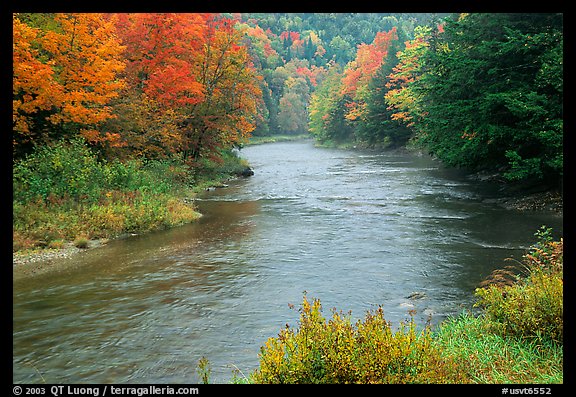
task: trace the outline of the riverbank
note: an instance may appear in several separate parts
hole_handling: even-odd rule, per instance
[[[27,277],[40,275],[67,268],[69,264],[64,260],[83,254],[88,250],[106,245],[111,239],[94,239],[87,241],[85,248],[76,247],[73,242],[64,243],[61,248],[41,248],[31,249],[23,251],[13,252],[13,280],[16,280]],[[121,236],[116,237],[121,239]]]
[[[498,185],[499,194],[495,197],[486,198],[482,200],[485,203],[497,205],[508,210],[512,210],[524,212],[539,211],[551,212],[559,216],[563,216],[563,195],[558,189],[542,183],[537,185],[521,184],[516,184],[504,181],[498,173],[464,171],[467,175],[467,179],[474,182],[483,182],[494,183]],[[345,142],[337,143],[330,141],[321,143],[316,140],[315,145],[319,147],[340,149],[345,150],[361,150],[376,151],[383,150],[401,153],[411,153],[420,156],[428,156],[421,147],[411,145],[394,148],[386,147],[369,147],[353,142]]]
[[[419,332],[413,319],[401,324],[398,331],[393,332],[381,307],[354,324],[346,315],[333,309],[330,321],[323,317],[319,298],[309,302],[305,294],[300,312],[299,328],[292,328],[288,325],[280,331],[278,337],[269,338],[261,350],[259,368],[244,379],[244,383],[375,383],[394,384],[417,383],[463,383],[486,384],[502,383],[561,384],[563,379],[563,240],[551,241],[550,230],[542,229],[537,233],[538,241],[526,254],[523,261],[524,276],[511,277],[508,283],[502,283],[498,277],[491,278],[483,288],[476,289],[477,305],[483,310],[478,316],[465,312],[445,320],[432,332],[428,326]]]
[[[50,264],[103,245],[110,240],[173,227],[196,221],[202,216],[196,209],[194,198],[201,192],[213,186],[221,186],[231,179],[250,175],[251,170],[247,162],[231,151],[224,152],[219,161],[205,161],[193,170],[177,159],[144,162],[140,160],[132,160],[125,162],[100,162],[93,153],[80,143],[47,148],[14,165],[13,234],[13,267],[20,269],[26,274],[35,274],[46,271]]]
[[[258,136],[253,136],[248,139],[244,146],[249,146],[263,144],[268,143],[287,142],[303,140],[311,140],[314,138],[309,134],[300,134],[296,135],[280,135]]]
[[[498,193],[495,197],[485,198],[483,202],[491,204],[495,204],[509,210],[526,211],[545,211],[552,212],[560,216],[563,216],[563,195],[561,190],[553,184],[542,181],[529,183],[530,182],[515,183],[504,180],[499,173],[487,172],[480,171],[471,173],[466,177],[473,182],[486,183],[494,183],[498,188]]]
[[[549,190],[543,192],[531,193],[515,196],[510,196],[498,198],[484,199],[483,202],[488,203],[494,203],[506,209],[522,211],[547,211],[552,212],[559,216],[563,216],[563,197],[557,190]]]

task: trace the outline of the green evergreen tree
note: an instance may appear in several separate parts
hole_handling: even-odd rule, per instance
[[[420,139],[432,152],[449,165],[469,167],[474,169],[489,168],[503,171],[503,175],[510,180],[538,181],[556,179],[562,175],[562,142],[563,132],[562,109],[563,87],[562,57],[563,39],[561,14],[471,14],[462,18],[449,20],[441,33],[436,29],[430,40],[430,50],[425,60],[426,72],[415,85],[423,94],[427,115],[421,129],[425,132]]]

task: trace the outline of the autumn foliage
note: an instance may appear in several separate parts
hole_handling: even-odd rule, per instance
[[[132,90],[137,90],[167,107],[194,104],[203,100],[203,87],[197,80],[197,70],[193,67],[201,45],[202,26],[205,22],[205,16],[201,14],[152,14],[139,13],[135,14],[118,14],[118,33],[126,47],[126,78]]]
[[[357,140],[364,144],[368,144],[377,139],[382,140],[378,132],[387,120],[381,110],[373,111],[376,96],[383,98],[384,94],[373,84],[388,74],[382,72],[388,66],[387,61],[397,50],[397,43],[399,39],[397,29],[394,27],[388,31],[377,32],[371,44],[362,43],[357,46],[356,57],[343,68],[333,65],[329,68],[328,76],[312,95],[310,110],[310,121],[309,126],[312,133],[322,142],[342,143],[348,140]],[[368,121],[376,118],[379,125],[374,125]],[[369,130],[366,134],[361,130]]]
[[[13,84],[13,110],[14,140],[15,145],[32,141],[46,141],[55,130],[63,133],[83,135],[88,141],[95,142],[107,141],[117,143],[119,136],[102,131],[99,126],[114,115],[109,102],[117,96],[124,83],[116,77],[124,68],[124,63],[121,58],[123,48],[114,33],[115,29],[111,21],[105,21],[103,14],[55,14],[51,28],[34,27],[22,22],[17,15],[13,15],[13,63],[14,67]]]
[[[14,153],[21,156],[36,145],[81,135],[89,142],[118,155],[157,157],[169,156],[178,153],[194,161],[203,156],[210,156],[248,136],[254,128],[258,104],[261,100],[260,79],[242,42],[242,35],[235,27],[236,21],[211,14],[169,14],[147,13],[125,14],[31,14],[13,15],[13,105]]]
[[[398,330],[394,331],[391,324],[385,318],[382,308],[366,313],[365,319],[352,322],[351,315],[333,310],[331,318],[327,319],[323,316],[320,300],[314,299],[311,303],[304,294],[300,315],[299,327],[288,327],[282,329],[277,337],[269,338],[261,349],[260,356],[260,366],[252,375],[252,382],[266,384],[380,384],[431,383],[464,383],[468,380],[459,369],[458,364],[454,359],[442,356],[442,349],[435,344],[430,329],[418,330],[413,320],[402,324]]]
[[[347,65],[342,80],[342,94],[350,96],[354,100],[350,105],[346,118],[350,120],[354,120],[362,116],[365,111],[365,99],[368,93],[368,84],[381,66],[388,53],[388,49],[392,41],[398,39],[395,27],[388,32],[378,32],[372,44],[362,44],[358,46],[356,58]]]
[[[405,49],[398,54],[398,62],[389,76],[389,81],[385,84],[388,89],[385,95],[386,101],[393,113],[390,117],[394,120],[398,120],[404,123],[409,127],[413,127],[415,115],[422,116],[423,111],[418,106],[418,95],[410,85],[419,78],[422,73],[422,58],[429,46],[426,37],[430,35],[430,29],[426,27],[417,27],[415,30],[415,39],[405,42]]]
[[[251,135],[312,133],[320,142],[378,147],[420,144],[448,165],[477,169],[492,168],[508,181],[561,181],[563,159],[562,148],[563,43],[561,14],[455,14],[440,20],[423,16],[418,26],[411,17],[374,14],[251,14],[165,13],[102,14],[63,13],[55,14],[13,14],[13,150],[17,159],[31,152],[36,146],[81,136],[107,158],[169,158],[177,154],[192,166],[205,158],[217,159],[221,150],[243,142]]]

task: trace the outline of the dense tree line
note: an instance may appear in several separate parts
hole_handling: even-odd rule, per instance
[[[310,110],[310,130],[321,142],[351,142],[367,146],[403,146],[409,141],[420,144],[448,165],[466,167],[473,170],[488,169],[499,173],[505,180],[561,182],[563,166],[563,22],[561,14],[503,14],[465,14],[450,16],[440,22],[417,27],[411,39],[400,38],[395,29],[388,31],[386,49],[376,39],[370,44],[357,47],[356,58],[324,81],[312,96]]]
[[[440,158],[449,165],[472,167],[501,167],[505,178],[516,180],[533,178],[538,179],[556,178],[562,175],[563,157],[563,51],[562,14],[471,14],[457,19],[447,19],[443,34],[431,35],[428,49],[422,61],[425,69],[414,87],[420,94],[419,102],[426,113],[421,119],[418,129],[420,139]]]
[[[433,14],[283,13],[259,14],[13,14],[14,70],[13,89],[14,153],[18,158],[30,152],[34,146],[79,135],[109,156],[129,157],[133,156],[164,157],[177,153],[193,160],[217,153],[219,149],[241,142],[250,134],[299,134],[308,132],[309,101],[313,92],[333,65],[343,66],[354,59],[357,47],[373,40],[384,30],[395,28],[408,38],[416,25],[433,18]]]
[[[247,14],[229,14],[229,17],[238,21],[237,27],[245,32],[247,44],[263,75],[262,89],[266,106],[254,134],[259,135],[304,133],[308,131],[309,106],[311,96],[333,65],[344,66],[355,59],[357,47],[372,42],[377,35],[394,28],[399,31],[402,37],[411,37],[415,26],[439,17],[437,14],[333,13],[251,13]]]

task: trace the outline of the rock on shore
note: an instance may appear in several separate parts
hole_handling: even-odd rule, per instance
[[[483,202],[497,204],[507,209],[523,211],[551,211],[561,215],[563,212],[563,197],[558,191],[547,191],[545,192],[540,192],[527,195],[507,197],[484,199]]]

